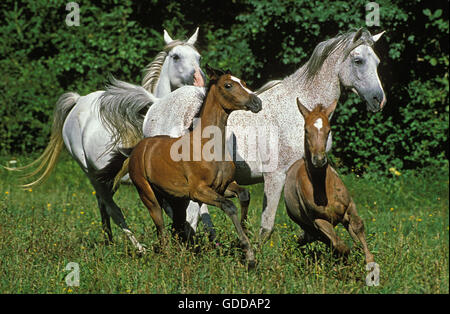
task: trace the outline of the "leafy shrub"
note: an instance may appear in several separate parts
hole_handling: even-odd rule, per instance
[[[324,2],[316,1],[239,0],[215,2],[206,0],[169,2],[158,0],[144,2],[87,0],[80,2],[80,27],[68,27],[64,22],[67,14],[65,1],[17,1],[7,0],[1,4],[0,19],[5,22],[0,27],[0,67],[1,71],[0,96],[2,123],[0,127],[0,151],[13,153],[40,151],[47,142],[54,103],[62,92],[71,90],[84,94],[103,88],[107,74],[112,73],[121,79],[136,83],[141,81],[141,71],[163,46],[162,31],[165,27],[174,38],[187,38],[198,25],[200,32],[198,43],[204,62],[218,67],[229,68],[255,88],[272,79],[282,78],[292,73],[304,63],[319,42],[334,36],[338,33],[365,26],[366,0]],[[388,31],[374,47],[381,60],[379,72],[389,102],[382,113],[369,113],[360,99],[352,94],[343,93],[333,121],[334,143],[333,153],[335,162],[343,170],[376,173],[387,173],[389,168],[404,169],[432,166],[439,167],[448,163],[449,86],[448,81],[448,3],[440,2],[379,0],[381,26],[368,28],[373,33]]]

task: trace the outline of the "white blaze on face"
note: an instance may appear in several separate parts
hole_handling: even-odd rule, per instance
[[[314,126],[318,129],[319,132],[323,126],[323,122],[321,118],[319,118],[314,122]]]
[[[240,79],[237,78],[233,76],[229,76],[232,78],[230,79],[240,84],[241,86],[247,93],[252,94],[253,94],[253,92],[247,88],[243,86],[243,85]]]

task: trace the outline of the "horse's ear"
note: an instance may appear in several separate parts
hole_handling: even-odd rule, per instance
[[[297,96],[296,100],[298,108],[300,112],[304,118],[305,119],[306,119],[310,112],[300,101],[298,97]]]
[[[360,28],[355,34],[352,41],[353,41],[353,43],[357,42],[361,37],[363,33],[363,28]]]
[[[194,45],[197,40],[198,36],[199,27],[198,26],[194,34],[188,39],[187,43],[191,45]]]
[[[205,68],[206,72],[206,73],[208,77],[211,81],[218,80],[218,78],[221,76],[217,73],[219,72],[208,65],[210,64],[206,64]]]
[[[231,69],[230,71],[229,69],[224,72],[226,74],[230,74],[231,76]]]
[[[384,31],[376,35],[374,35],[372,36],[372,40],[375,42],[377,42],[380,38],[386,31]]]
[[[167,45],[173,41],[173,40],[165,29],[164,30],[163,34],[164,40],[166,44]]]
[[[329,106],[326,108],[325,112],[328,118],[330,118],[331,114],[333,113],[336,108],[338,100],[339,99],[335,99],[333,103]]]

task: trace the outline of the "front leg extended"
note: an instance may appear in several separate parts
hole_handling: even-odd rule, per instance
[[[191,195],[192,199],[199,202],[211,205],[218,207],[224,211],[231,219],[236,229],[242,247],[246,255],[246,258],[249,268],[255,267],[255,260],[253,251],[251,247],[250,242],[247,236],[243,230],[238,218],[237,214],[237,210],[233,202],[218,193],[210,187],[206,185],[201,185],[196,188]]]

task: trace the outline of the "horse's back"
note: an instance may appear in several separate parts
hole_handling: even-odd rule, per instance
[[[200,87],[190,86],[183,86],[163,97],[153,104],[150,107],[146,114],[143,125],[143,131],[144,137],[149,137],[159,135],[168,135],[172,137],[178,137],[183,135],[191,125],[195,116],[197,115],[201,108],[205,95],[205,89]]]
[[[65,120],[62,133],[65,145],[69,152],[73,157],[82,167],[86,171],[89,167],[93,167],[99,169],[106,165],[108,158],[99,159],[105,151],[108,143],[109,134],[101,124],[98,114],[97,101],[103,91],[96,91],[85,96],[81,96]]]

